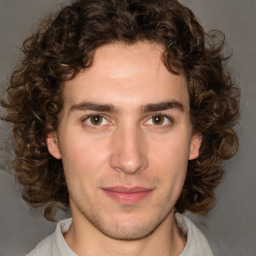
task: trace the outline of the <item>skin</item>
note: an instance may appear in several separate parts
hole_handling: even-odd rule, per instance
[[[193,129],[190,120],[189,97],[185,78],[181,75],[175,75],[169,72],[161,61],[162,47],[145,42],[140,42],[129,46],[119,43],[104,46],[96,50],[93,65],[88,69],[81,72],[72,80],[65,82],[63,95],[64,99],[64,105],[57,134],[49,134],[47,140],[49,152],[58,159],[62,159],[68,188],[70,195],[70,206],[73,219],[73,223],[69,231],[65,234],[65,238],[71,249],[79,255],[134,255],[179,255],[185,246],[186,238],[179,233],[174,216],[174,206],[181,192],[185,179],[188,161],[199,157],[200,137]],[[104,189],[112,186],[121,186],[126,188],[141,187],[148,189],[149,193],[139,201],[119,201],[108,195]]]

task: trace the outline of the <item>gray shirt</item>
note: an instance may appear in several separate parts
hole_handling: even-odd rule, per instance
[[[54,233],[47,237],[38,244],[35,249],[25,256],[79,256],[73,252],[66,242],[63,235],[65,233],[68,231],[72,223],[72,219],[70,218],[61,221],[58,223],[56,229]],[[185,247],[180,256],[214,256],[207,241],[205,237],[199,229],[194,225],[190,219],[181,214],[176,213],[175,215],[177,223],[179,228],[183,233],[187,234],[187,242]]]

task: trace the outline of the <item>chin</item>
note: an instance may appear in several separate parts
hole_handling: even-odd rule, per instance
[[[157,227],[145,226],[120,226],[113,226],[109,229],[107,229],[103,228],[99,229],[103,234],[113,239],[118,240],[129,241],[140,240],[147,237],[148,236],[153,233],[156,228]]]
[[[126,241],[139,240],[147,237],[150,235],[163,223],[167,216],[160,218],[150,218],[146,221],[145,216],[136,219],[136,216],[129,216],[129,219],[122,219],[122,218],[117,221],[117,219],[110,221],[106,222],[98,221],[91,221],[92,224],[102,233],[106,236],[116,240],[122,240]]]

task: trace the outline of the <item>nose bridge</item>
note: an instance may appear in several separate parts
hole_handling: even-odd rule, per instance
[[[145,169],[148,165],[148,161],[146,151],[145,139],[143,138],[143,134],[139,127],[130,123],[118,128],[115,133],[113,141],[113,144],[111,160],[111,165],[115,170],[127,173],[128,174],[134,174]]]

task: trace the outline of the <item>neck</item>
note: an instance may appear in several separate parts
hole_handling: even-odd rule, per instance
[[[66,241],[72,250],[79,256],[93,256],[97,255],[108,256],[119,256],[121,252],[123,256],[151,256],[155,255],[168,256],[178,256],[184,248],[186,243],[186,237],[181,235],[178,229],[173,212],[168,215],[168,216],[156,229],[156,230],[146,237],[138,240],[127,241],[123,240],[117,240],[104,235],[98,230],[83,216],[75,215],[71,228],[64,236]]]

